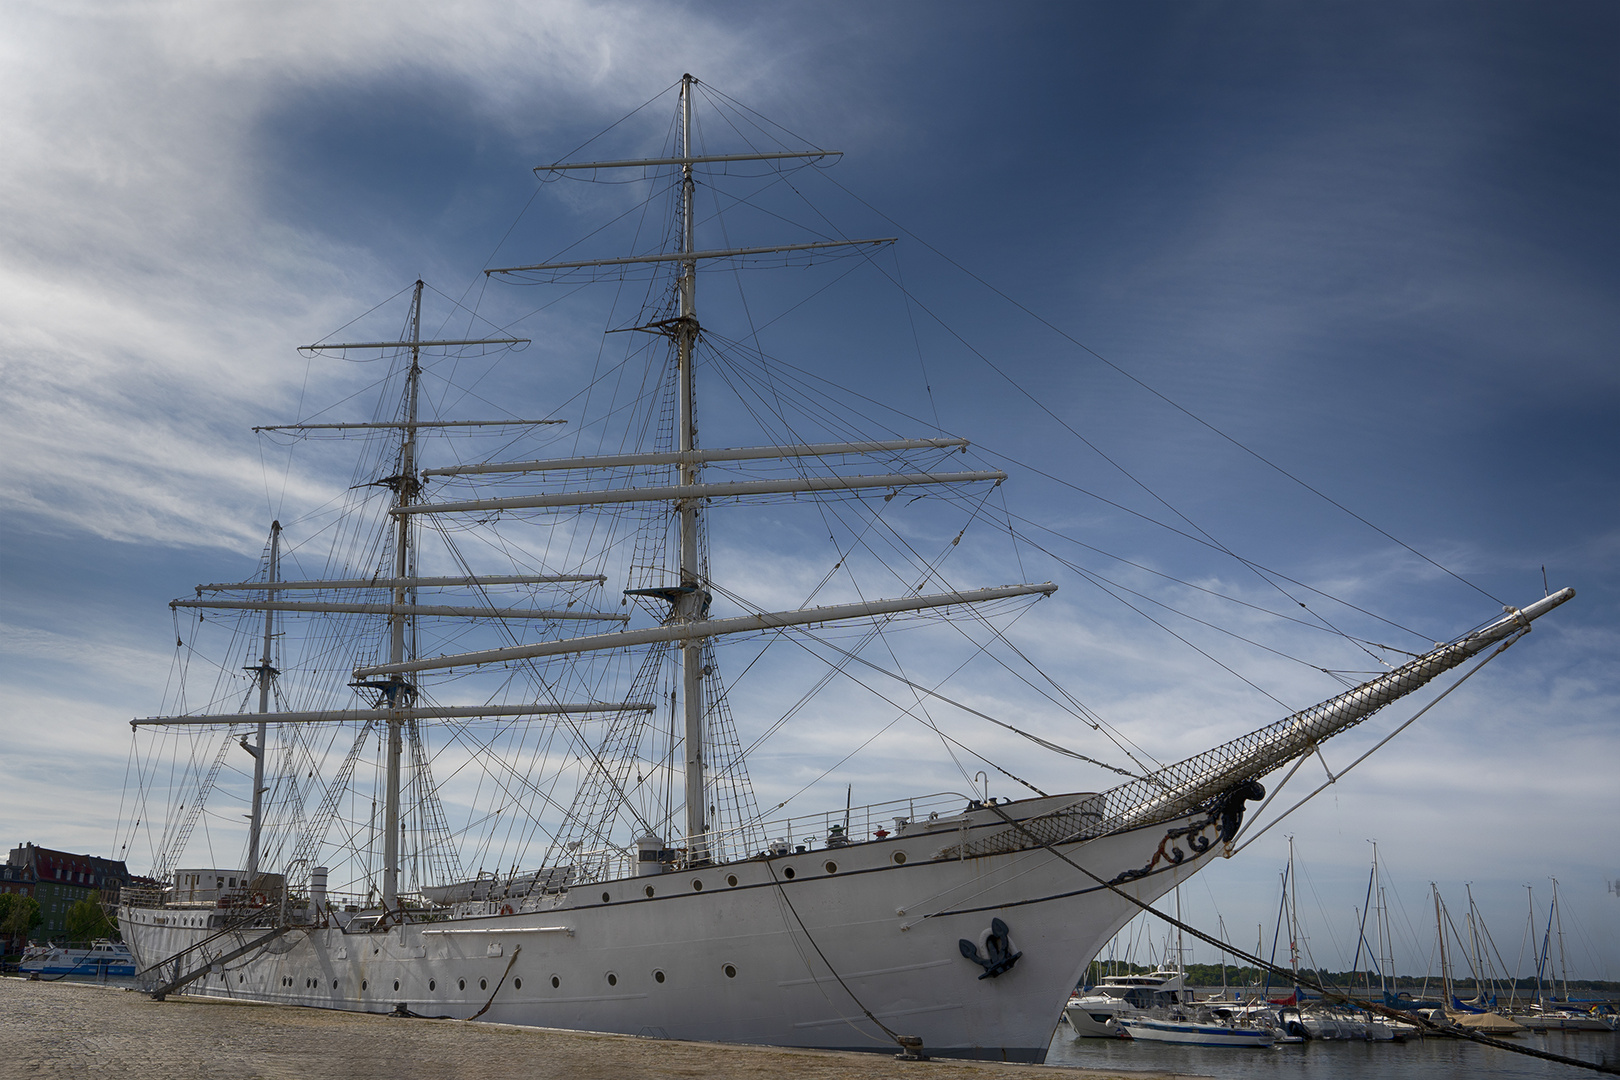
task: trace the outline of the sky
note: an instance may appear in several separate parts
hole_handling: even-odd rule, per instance
[[[35,4],[12,1],[0,28],[0,440],[9,467],[0,476],[0,833],[5,841],[114,855],[129,757],[128,718],[157,712],[169,688],[174,625],[165,604],[197,583],[251,577],[270,517],[323,492],[322,478],[288,474],[250,427],[294,418],[359,384],[296,353],[423,277],[444,294],[515,312],[535,294],[483,285],[481,267],[548,257],[579,239],[616,195],[534,183],[532,166],[563,158],[689,73],[812,144],[845,152],[821,189],[854,235],[903,237],[893,261],[915,302],[885,308],[861,287],[831,291],[852,313],[830,324],[783,310],[770,345],[973,441],[1010,479],[1013,511],[1094,547],[1064,553],[1134,589],[1155,571],[1275,608],[1275,590],[1133,514],[1190,522],[1227,549],[1403,627],[1396,648],[1448,638],[1563,585],[1579,595],[1367,762],[1182,893],[1188,919],[1252,948],[1259,924],[1269,944],[1291,834],[1315,959],[1347,967],[1375,838],[1397,911],[1400,970],[1429,965],[1430,881],[1457,907],[1468,882],[1510,966],[1525,924],[1527,884],[1541,912],[1558,877],[1572,977],[1620,978],[1620,867],[1602,825],[1620,816],[1620,363],[1620,13],[1606,3],[1124,4]],[[1337,692],[1316,667],[1355,668],[1342,652],[1303,664],[1183,627],[1207,658],[1064,568],[1026,552],[1060,592],[1019,619],[1023,643],[1093,710],[1169,761]],[[594,323],[563,308],[551,320],[521,389],[551,394],[596,348]],[[1051,791],[1104,782],[981,731],[982,744]],[[594,146],[637,153],[660,144],[675,106],[668,95]],[[1221,607],[1226,624],[1284,651],[1317,657],[1306,634]],[[803,569],[742,562],[733,582],[760,600]],[[1335,772],[1414,709],[1325,749]],[[870,770],[837,777],[888,797],[881,774],[909,750],[898,742]],[[1043,734],[1100,757],[1112,748],[1037,715]],[[788,762],[816,739],[787,735],[757,767]],[[788,307],[767,284],[760,311]]]

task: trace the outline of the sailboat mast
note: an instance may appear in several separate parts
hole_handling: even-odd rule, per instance
[[[1557,935],[1560,957],[1560,969],[1563,981],[1563,996],[1562,1001],[1566,1003],[1569,1001],[1569,995],[1567,979],[1567,964],[1565,956],[1563,930],[1562,932],[1561,913],[1558,909],[1558,883],[1556,878],[1552,878],[1552,909],[1556,916]]]
[[[1476,911],[1471,892],[1471,883],[1465,883],[1465,889],[1469,904],[1468,921],[1472,954],[1472,971],[1475,981],[1475,1000],[1480,1002],[1484,1001],[1483,980],[1483,971],[1481,964],[1478,927],[1476,920]]]
[[[1452,990],[1451,977],[1447,959],[1445,927],[1442,915],[1442,906],[1436,883],[1430,883],[1434,894],[1442,983],[1446,1009],[1450,1009],[1452,1000]]]
[[[1289,836],[1288,882],[1294,886],[1287,894],[1289,909],[1290,959],[1295,984],[1294,988],[1297,996],[1299,988],[1299,955],[1297,913],[1297,879],[1294,872],[1293,836]]]
[[[261,719],[257,726],[255,743],[249,750],[254,759],[246,875],[249,889],[254,888],[258,876],[263,815],[264,765],[268,721]],[[258,712],[262,717],[269,712],[272,681],[277,673],[272,666],[275,610],[268,608],[265,612],[261,661],[258,667],[259,705]],[[278,576],[279,537],[281,528],[278,520],[272,523],[268,569],[268,583],[276,583]],[[275,600],[275,589],[268,589],[265,594],[267,600]]]
[[[682,646],[685,765],[685,827],[688,864],[693,865],[707,861],[705,800],[702,674],[703,640],[694,638]],[[688,258],[680,263],[679,294],[680,311],[676,326],[678,390],[678,449],[688,455],[697,448],[693,369],[695,341],[698,331],[695,303],[696,259]],[[704,617],[709,597],[700,580],[699,523],[699,499],[690,498],[680,501],[680,593],[672,613],[674,621],[696,621]],[[682,169],[681,202],[681,253],[690,256],[695,252],[694,171],[692,159],[692,93],[695,80],[686,73],[681,85],[681,145]],[[689,455],[678,466],[682,486],[698,484],[700,465]]]
[[[387,726],[382,904],[389,908],[397,906],[401,837],[401,767],[405,710],[414,705],[414,686],[406,674],[391,674],[384,696],[390,711]],[[423,280],[415,281],[410,327],[410,362],[406,380],[405,409],[398,474],[394,479],[395,507],[403,507],[415,501],[417,493],[415,459],[420,368],[420,320]],[[390,615],[390,663],[399,663],[406,659],[410,618],[408,611],[415,601],[415,587],[408,582],[411,576],[410,515],[394,514],[395,528],[393,611]]]
[[[1529,914],[1528,919],[1528,931],[1532,947],[1534,948],[1534,936],[1535,914],[1532,885],[1526,884]],[[1535,975],[1535,1001],[1539,1005],[1543,1002],[1543,996],[1541,983],[1542,965],[1542,959],[1539,948],[1535,957],[1536,962]]]
[[[1384,891],[1379,874],[1376,841],[1373,841],[1373,878],[1375,885],[1377,907],[1376,924],[1379,941],[1380,994],[1388,996],[1391,980],[1395,979],[1392,939],[1388,932],[1387,908]]]

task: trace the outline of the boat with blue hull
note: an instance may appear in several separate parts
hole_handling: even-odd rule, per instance
[[[116,977],[130,977],[136,974],[135,959],[128,946],[121,942],[99,938],[89,946],[76,948],[51,944],[29,947],[22,956],[18,971],[24,975]]]

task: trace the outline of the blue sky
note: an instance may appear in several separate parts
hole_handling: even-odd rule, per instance
[[[1398,741],[1234,860],[1206,870],[1185,897],[1190,915],[1231,927],[1270,925],[1286,831],[1325,902],[1318,935],[1337,941],[1376,839],[1417,926],[1429,880],[1452,897],[1470,880],[1499,939],[1517,936],[1526,884],[1554,875],[1588,939],[1580,974],[1620,979],[1620,873],[1600,826],[1620,812],[1620,18],[1609,4],[12,5],[0,36],[0,819],[8,842],[109,853],[128,754],[126,719],[158,710],[170,668],[168,601],[192,585],[245,576],[262,546],[266,519],[320,485],[274,490],[253,424],[293,419],[303,394],[339,395],[357,377],[313,367],[294,352],[422,276],[452,297],[500,259],[544,258],[585,233],[610,195],[546,188],[503,243],[535,187],[528,169],[570,151],[689,72],[802,137],[846,152],[830,177],[900,225],[899,265],[918,301],[951,325],[852,286],[832,295],[850,305],[847,324],[784,319],[772,348],[824,333],[827,371],[972,438],[990,457],[1034,466],[1161,518],[1168,503],[1243,555],[1439,640],[1553,587],[1581,594]],[[1074,578],[1019,623],[1046,619],[1044,660],[1088,704],[1168,755],[1226,738],[1277,716],[1277,706]],[[1012,464],[1007,499],[1018,511],[1144,565],[1258,597],[1232,568]],[[1221,657],[1294,708],[1335,686],[1239,647]],[[543,359],[554,367],[557,380],[595,347],[588,322],[558,314]],[[818,189],[851,235],[892,235],[897,227],[830,186]],[[658,144],[673,105],[664,101],[601,144],[631,151]],[[1359,522],[1121,376],[1112,364],[1380,529]],[[987,280],[1052,325],[1041,325],[931,253],[928,244]],[[1054,791],[1097,780],[1016,757]],[[532,388],[551,393],[552,367],[523,368]],[[509,290],[488,302],[514,312],[533,291]],[[1161,502],[1061,426],[1077,429]],[[1391,536],[1468,580],[1470,586],[1390,542]]]

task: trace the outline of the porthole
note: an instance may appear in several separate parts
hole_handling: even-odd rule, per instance
[[[735,978],[737,974],[737,970],[734,965],[728,963],[723,967],[723,971],[727,978]]]
[[[897,865],[901,865],[905,863],[907,859],[905,852],[901,851],[895,851],[891,856],[893,863]]]
[[[244,976],[240,974],[238,980],[240,984],[244,981]]]
[[[610,902],[610,894],[604,891],[601,895],[602,902],[606,903]]]
[[[839,870],[836,862],[828,860],[824,865],[825,871],[829,874],[834,874]]]
[[[788,867],[783,869],[783,876],[789,880],[793,879],[796,875],[794,868]]]
[[[487,980],[481,978],[479,981],[479,986],[480,990],[487,989]]]
[[[653,974],[654,980],[660,984],[666,982],[666,976],[663,970],[655,970]]]
[[[655,890],[653,886],[649,885],[644,888],[645,895],[649,898],[653,898],[655,894]]]
[[[332,987],[335,991],[338,985],[338,980],[334,978],[332,981]]]
[[[460,979],[458,982],[458,990],[465,991],[466,987],[466,983],[464,979]]]
[[[429,988],[430,992],[436,991],[436,980],[430,980],[429,984]]]
[[[393,984],[393,990],[398,991],[400,987],[400,984],[398,980],[395,980]]]
[[[522,984],[521,978],[514,978],[514,989],[521,990]]]
[[[551,986],[555,989],[560,987],[560,978],[554,974],[551,979]]]
[[[362,991],[366,991],[368,983],[367,980],[362,980]]]
[[[700,880],[694,879],[692,883],[692,887],[694,891],[701,891],[703,887],[702,881]]]
[[[726,879],[728,886],[735,887],[739,884],[738,879],[735,875],[728,875]]]
[[[609,986],[616,986],[618,981],[615,973],[609,972],[606,976],[606,980]]]

